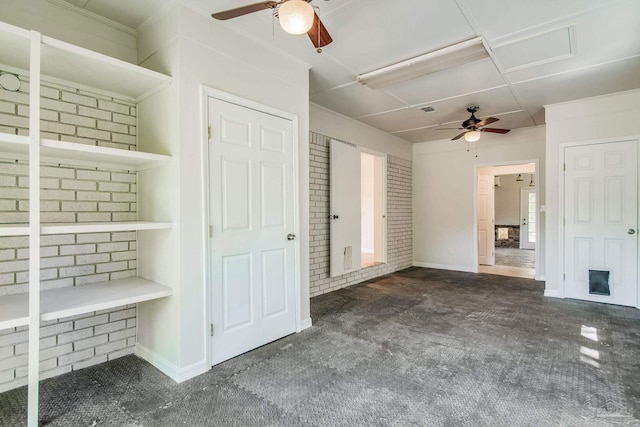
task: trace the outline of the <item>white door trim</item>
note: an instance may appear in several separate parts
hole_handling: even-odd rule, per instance
[[[206,357],[207,367],[210,369],[212,360],[210,326],[213,322],[212,315],[212,295],[211,282],[212,278],[211,265],[211,243],[209,232],[211,226],[210,219],[210,181],[208,131],[208,99],[213,98],[292,121],[293,131],[293,156],[294,166],[293,170],[294,214],[293,222],[294,234],[299,237],[293,241],[295,246],[294,252],[295,256],[294,268],[295,310],[296,333],[309,326],[302,324],[301,313],[300,264],[301,260],[300,231],[299,219],[300,215],[299,161],[298,146],[299,120],[298,115],[284,111],[250,100],[203,85],[201,85],[201,126],[202,166],[204,173],[202,174],[203,220],[205,235],[204,243],[205,265],[205,296],[204,300],[206,321],[204,341],[206,349]]]
[[[557,275],[557,279],[560,284],[558,297],[565,298],[565,282],[564,278],[565,268],[565,249],[564,238],[565,226],[563,222],[565,213],[564,206],[565,193],[564,186],[564,166],[566,159],[566,148],[580,146],[630,141],[637,141],[640,148],[640,135],[633,135],[629,136],[613,137],[600,139],[560,143],[558,147],[559,152],[558,159],[558,175],[559,179],[558,186],[558,233],[558,247],[559,261]],[[639,169],[638,178],[639,182],[638,189],[638,196],[640,201],[640,149],[636,161]],[[638,284],[639,290],[635,308],[640,308],[640,281]],[[640,249],[639,247],[636,269],[640,268]],[[640,205],[639,207],[639,216],[640,214]]]
[[[500,162],[482,163],[474,164],[473,191],[474,202],[473,205],[474,213],[473,236],[475,242],[477,242],[478,236],[478,186],[478,177],[479,169],[483,168],[526,164],[535,163],[535,173],[540,177],[540,159],[536,158],[534,159],[524,159]],[[543,280],[540,275],[540,250],[541,246],[537,242],[535,252],[535,280]],[[536,221],[539,225],[540,213],[540,186],[541,180],[537,178],[535,187],[536,201]],[[478,246],[476,243],[473,247],[473,258],[475,263],[473,267],[470,271],[475,273],[479,273],[479,255]],[[545,247],[546,245],[546,235],[545,237]],[[545,257],[546,255],[546,247],[545,249]]]

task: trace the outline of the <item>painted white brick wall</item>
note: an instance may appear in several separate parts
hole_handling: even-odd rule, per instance
[[[41,168],[41,218],[43,222],[71,222],[124,221],[137,219],[137,174],[125,171],[43,164]],[[131,305],[42,323],[40,330],[41,378],[47,378],[113,359],[133,352],[136,340],[136,305]],[[132,150],[136,150],[136,107],[128,102],[61,85],[45,83],[42,89],[42,138]],[[77,286],[136,275],[136,232],[114,232],[41,236],[41,290],[70,286]],[[24,160],[0,159],[0,223],[28,223],[28,163]],[[28,331],[26,327],[0,330],[0,392],[25,385],[27,380]],[[0,295],[28,292],[28,236],[0,237]],[[20,135],[28,133],[28,79],[21,75],[22,86],[19,92],[10,92],[0,89],[0,132]]]
[[[329,198],[330,194],[329,175],[329,145],[330,137],[311,132],[310,137],[310,296],[316,296],[412,266],[413,255],[412,226],[412,162],[393,156],[387,156],[387,263],[366,268],[334,278],[329,277],[329,261],[330,257],[329,238]]]

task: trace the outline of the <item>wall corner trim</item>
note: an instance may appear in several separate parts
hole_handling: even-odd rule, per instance
[[[312,320],[309,316],[308,318],[302,319],[299,324],[299,328],[297,332],[300,332],[312,326]]]
[[[157,353],[138,343],[136,344],[135,355],[148,362],[158,369],[163,373],[178,383],[180,383],[204,373],[208,371],[206,360],[204,359],[182,368],[178,367]]]
[[[438,269],[445,270],[460,271],[462,272],[477,273],[477,269],[473,267],[469,266],[445,265],[446,264],[429,263],[413,261],[413,266],[418,267]]]

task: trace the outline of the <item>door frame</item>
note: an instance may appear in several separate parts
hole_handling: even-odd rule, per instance
[[[479,254],[477,240],[478,242],[478,186],[479,182],[478,177],[479,169],[492,167],[511,166],[534,163],[535,167],[535,174],[540,177],[540,158],[533,159],[522,159],[505,161],[499,162],[481,163],[474,164],[473,187],[473,240],[477,243],[473,245],[473,258],[475,263],[471,272],[475,273],[479,273]],[[540,249],[542,246],[538,244],[538,234],[537,236],[535,255],[535,280],[539,281],[544,280],[540,275]],[[540,214],[540,180],[538,179],[535,186],[536,202],[536,223],[539,224]],[[545,255],[546,257],[546,248]]]
[[[520,215],[519,222],[524,215],[528,214],[528,212],[524,212],[523,207],[524,203],[524,194],[532,189],[532,187],[522,187],[520,193],[520,207],[519,211]],[[522,235],[523,237],[522,226],[520,229],[520,234],[519,249],[525,249],[530,250],[527,248],[523,248],[523,242]],[[538,228],[536,223],[536,240],[533,245],[534,245],[534,250],[537,249],[537,242]],[[527,245],[528,243],[529,222],[527,219]],[[538,203],[536,199],[536,212],[537,210]],[[533,189],[535,195],[535,185]],[[537,214],[536,217],[537,220]]]
[[[292,187],[294,195],[293,206],[294,211],[293,224],[294,234],[299,237],[294,240],[294,254],[295,328],[296,332],[300,332],[303,328],[301,316],[301,273],[300,218],[300,189],[299,180],[300,174],[299,143],[299,119],[297,115],[210,87],[201,84],[200,88],[201,104],[201,142],[203,201],[202,219],[204,226],[204,241],[205,269],[204,273],[205,281],[205,317],[204,338],[207,369],[211,369],[212,353],[212,337],[210,333],[210,326],[213,322],[212,285],[211,257],[210,216],[210,189],[209,145],[208,128],[209,114],[208,99],[212,98],[282,118],[292,122],[293,130],[293,183]]]
[[[564,223],[565,211],[564,205],[565,201],[565,174],[564,167],[566,160],[566,149],[572,147],[621,142],[635,141],[638,145],[638,156],[636,160],[638,187],[638,199],[640,202],[640,135],[613,137],[600,139],[580,141],[567,142],[559,144],[558,169],[559,184],[558,197],[558,257],[559,261],[557,275],[557,279],[560,284],[558,297],[565,298],[565,282],[564,278],[565,270],[565,227]],[[636,273],[640,278],[640,240],[638,246],[638,253],[636,263]],[[640,309],[640,280],[637,284],[638,288],[636,304],[635,307]],[[640,203],[638,209],[638,217],[640,221]]]
[[[387,179],[388,157],[387,153],[376,151],[362,146],[358,146],[360,151],[374,156],[382,158],[383,163],[382,176],[382,186],[383,204],[382,209],[383,213],[382,234],[382,263],[386,265],[388,261],[387,254],[387,245],[388,241],[387,236],[388,212],[388,202]]]

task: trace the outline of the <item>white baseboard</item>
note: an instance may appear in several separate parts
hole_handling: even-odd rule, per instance
[[[304,319],[300,322],[299,329],[297,332],[301,332],[301,331],[311,327],[312,325],[312,320],[309,316],[308,318]]]
[[[143,345],[138,343],[136,344],[135,355],[145,360],[154,366],[166,375],[178,383],[182,382],[206,372],[210,369],[206,365],[206,360],[202,360],[182,368],[177,367],[176,365],[170,362],[162,356],[154,352]]]
[[[546,277],[545,275],[541,275],[539,276],[535,276],[535,280],[538,281],[546,281]]]
[[[545,297],[562,298],[558,290],[551,290],[545,289],[544,294]]]
[[[418,262],[414,261],[412,266],[420,267],[437,269],[448,270],[475,273],[477,272],[477,268],[466,266],[462,266],[450,265],[430,263]]]

